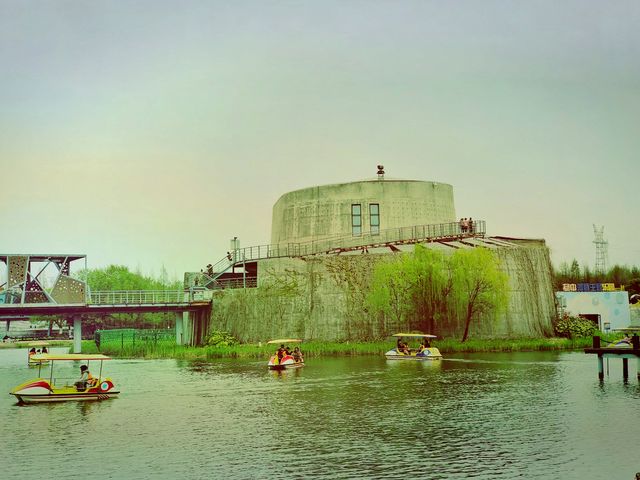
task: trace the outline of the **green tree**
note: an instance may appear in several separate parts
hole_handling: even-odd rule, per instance
[[[453,283],[448,261],[443,252],[417,244],[413,256],[407,256],[405,260],[407,276],[410,280],[411,287],[410,291],[413,308],[417,317],[415,321],[417,328],[429,332],[435,331],[437,321],[446,314],[449,296]]]
[[[458,249],[451,257],[453,283],[452,289],[457,301],[464,308],[464,331],[461,342],[465,342],[468,337],[470,324],[473,319],[486,314],[495,313],[506,308],[508,301],[508,277],[499,267],[499,260],[493,252],[486,248]]]
[[[111,265],[105,268],[84,270],[79,272],[78,277],[87,283],[92,290],[97,291],[130,290],[160,290],[171,289],[176,290],[182,288],[181,282],[177,281],[169,282],[166,276],[166,270],[161,274],[161,278],[157,279],[132,272],[126,266],[120,265]]]
[[[145,275],[139,272],[132,272],[124,265],[111,265],[104,268],[83,270],[78,272],[77,277],[88,284],[91,291],[144,290],[180,290],[184,287],[178,280],[170,281],[163,266],[160,277],[156,279]],[[144,314],[134,314],[94,315],[91,322],[84,323],[88,329],[115,325],[119,326],[126,325],[130,326],[132,322],[139,327],[150,325],[167,324],[173,322],[173,315],[162,313],[146,313]]]
[[[446,316],[452,284],[447,258],[442,252],[416,244],[413,254],[401,254],[386,262],[381,263],[375,267],[370,290],[366,301],[369,308],[391,318],[396,326],[408,324],[410,328],[430,332],[434,331],[439,320]]]
[[[578,261],[575,259],[573,259],[570,268],[570,278],[572,283],[576,283],[580,281],[581,279],[580,269]]]
[[[569,264],[565,261],[562,261],[557,271],[555,268],[553,271],[555,288],[558,290],[562,290],[562,285],[566,283],[573,283]]]
[[[596,279],[597,272],[592,272],[588,265],[584,264],[582,268],[582,272],[581,279],[583,283],[591,283],[597,280]]]
[[[370,290],[366,297],[366,305],[373,311],[381,313],[388,316],[393,320],[395,325],[402,325],[411,311],[411,283],[402,258],[395,258],[391,261],[381,262],[375,267]]]

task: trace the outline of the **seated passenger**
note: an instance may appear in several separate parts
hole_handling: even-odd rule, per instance
[[[303,356],[301,351],[299,347],[296,346],[294,349],[293,354],[294,361],[298,363],[303,362]]]
[[[89,372],[87,365],[81,365],[80,368],[81,372],[81,376],[79,380],[74,384],[78,391],[82,391],[86,390],[88,385],[94,380],[93,376]]]
[[[408,345],[404,342],[400,340],[398,342],[397,350],[399,354],[410,355],[410,351]]]
[[[36,350],[35,348],[31,348],[28,355],[31,356],[35,355],[36,354]]]

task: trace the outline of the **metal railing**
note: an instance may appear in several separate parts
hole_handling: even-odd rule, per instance
[[[230,288],[253,288],[257,287],[257,277],[253,277],[239,278],[231,278],[217,279],[209,288],[216,290]]]
[[[91,291],[88,296],[88,304],[93,305],[153,305],[187,303],[193,299],[191,292],[186,292],[182,290],[137,290],[135,291]]]
[[[213,285],[217,278],[237,264],[261,259],[287,257],[297,257],[306,256],[368,246],[398,243],[417,243],[423,241],[432,241],[440,239],[482,237],[486,234],[486,222],[482,220],[475,220],[471,227],[463,228],[460,222],[422,225],[385,229],[376,234],[366,233],[359,235],[339,235],[306,242],[296,243],[263,245],[241,248],[230,252],[215,264],[210,266],[208,271],[193,275],[193,279],[197,278],[200,285]]]

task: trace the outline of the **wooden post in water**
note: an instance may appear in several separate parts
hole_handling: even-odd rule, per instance
[[[623,380],[628,380],[628,359],[626,358],[622,358],[623,370]]]
[[[598,355],[598,376],[600,380],[603,380],[604,378],[604,372],[603,357],[602,355]]]
[[[600,354],[598,354],[598,376],[600,380],[604,380],[604,371],[603,356]],[[593,348],[595,349],[599,349],[600,347],[600,337],[598,336],[593,336]]]

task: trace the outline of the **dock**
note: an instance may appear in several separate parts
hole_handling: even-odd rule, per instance
[[[634,358],[638,361],[637,376],[640,381],[640,338],[636,332],[631,338],[630,343],[621,346],[621,342],[613,346],[601,346],[601,339],[598,335],[593,337],[593,346],[590,348],[585,348],[584,351],[587,354],[596,354],[598,357],[598,376],[600,380],[604,380],[604,358],[619,358],[622,360],[623,372],[623,379],[628,380],[628,360]]]

